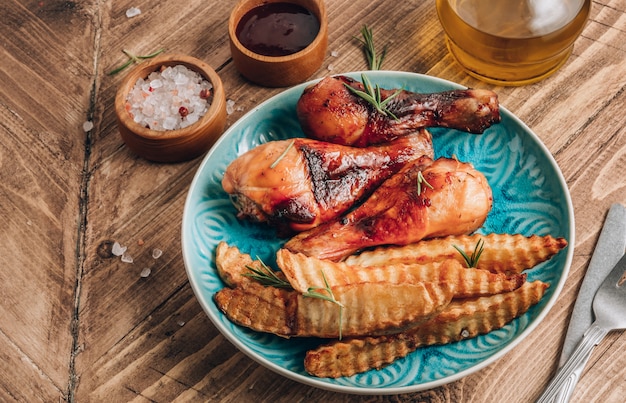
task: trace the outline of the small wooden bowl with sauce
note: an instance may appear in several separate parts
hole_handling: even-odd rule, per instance
[[[206,152],[223,133],[227,120],[225,91],[219,76],[209,65],[198,59],[185,55],[161,55],[151,59],[147,60],[137,66],[126,75],[118,89],[115,100],[115,112],[120,134],[127,147],[136,154],[148,160],[156,162],[180,162],[193,159]],[[135,86],[138,79],[146,79],[151,73],[160,71],[166,67],[183,66],[192,71],[199,74],[203,80],[210,82],[212,89],[206,93],[209,101],[206,111],[196,122],[184,127],[167,130],[159,130],[137,123],[130,111],[128,96]]]
[[[324,0],[240,0],[231,12],[229,22],[229,33],[231,53],[235,66],[244,77],[257,84],[268,87],[288,87],[303,82],[319,69],[325,57],[328,43],[328,24]]]

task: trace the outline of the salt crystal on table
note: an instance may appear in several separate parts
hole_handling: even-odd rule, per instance
[[[129,19],[130,18],[137,16],[141,14],[141,10],[139,8],[135,7],[130,7],[130,8],[126,10],[126,15]]]
[[[147,267],[143,269],[140,274],[141,277],[144,278],[148,277],[151,273],[151,269]]]
[[[234,111],[234,109],[235,101],[228,99],[226,102],[226,108],[227,114],[231,115]]]
[[[118,242],[114,242],[114,243],[112,246],[112,254],[116,256],[121,256],[126,252],[127,248],[126,246],[121,246]]]
[[[125,253],[121,255],[121,261],[125,263],[133,263],[134,260],[133,259],[129,254]]]
[[[85,121],[83,124],[83,128],[84,132],[87,132],[93,129],[94,125],[93,122],[89,121]]]
[[[157,248],[154,248],[152,252],[152,257],[155,259],[157,259],[161,257],[163,253],[163,251]]]

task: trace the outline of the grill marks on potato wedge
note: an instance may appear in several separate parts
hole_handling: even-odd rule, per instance
[[[231,246],[222,241],[218,245],[216,249],[216,268],[219,276],[226,285],[230,287],[234,287],[250,281],[249,278],[243,276],[243,274],[249,271],[246,267],[262,268],[261,262],[257,260],[253,260],[250,255],[242,253],[240,251],[237,247]]]
[[[488,235],[476,234],[470,235],[452,236],[430,239],[404,246],[397,246],[381,247],[355,255],[347,257],[344,262],[351,265],[360,266],[382,266],[401,263],[424,263],[440,262],[450,258],[465,264],[462,256],[454,246],[464,251],[467,255],[471,255],[480,239],[484,240],[484,247],[478,263],[477,268],[497,273],[520,273],[550,259],[567,246],[567,241],[563,238],[555,238],[550,235],[540,236],[536,235],[526,236],[519,234],[499,234],[493,233]]]
[[[485,334],[502,327],[525,312],[542,298],[548,285],[539,281],[526,283],[515,291],[467,300],[453,300],[442,312],[431,319],[411,329],[397,334],[375,337],[363,337],[348,339],[344,341],[334,341],[307,352],[305,358],[305,369],[312,375],[319,377],[335,377],[349,376],[375,368],[379,369],[423,346],[449,343]]]
[[[455,298],[473,297],[511,291],[522,285],[526,279],[526,274],[515,274],[508,276],[502,273],[495,274],[486,270],[463,267],[457,260],[449,259],[439,262],[431,262],[423,264],[392,264],[381,266],[358,267],[343,263],[319,259],[282,249],[277,252],[277,264],[295,290],[305,292],[310,287],[316,284],[323,284],[325,278],[330,286],[335,286],[366,282],[378,282],[383,281],[394,284],[416,283],[423,282],[446,282],[452,285]]]
[[[342,319],[337,305],[324,300],[298,295],[297,324],[296,336],[313,336],[325,338],[332,338],[362,335],[394,333],[423,321],[439,312],[449,304],[452,298],[452,288],[448,283],[427,282],[412,284],[393,284],[385,282],[362,283],[331,287],[335,298],[344,307]],[[338,326],[341,322],[342,332],[338,333]]]
[[[294,308],[296,301],[297,294],[291,290],[272,287],[266,287],[252,282],[245,285],[233,288],[225,288],[217,292],[214,296],[214,300],[219,309],[234,323],[259,331],[275,334],[284,337],[292,336],[293,330]]]
[[[333,287],[332,291],[337,302],[343,306],[343,310],[336,304],[330,301],[307,296],[295,291],[262,286],[254,284],[233,288],[224,288],[215,294],[214,299],[218,307],[231,321],[258,331],[276,334],[285,337],[306,337],[337,338],[341,335],[350,336],[387,334],[405,329],[425,320],[444,309],[451,301],[453,294],[452,287],[447,283],[426,282],[414,284],[392,284],[384,282],[362,283]]]

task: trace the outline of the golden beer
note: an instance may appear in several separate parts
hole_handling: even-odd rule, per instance
[[[521,85],[536,82],[550,75],[563,65],[571,54],[574,42],[583,30],[590,12],[591,0],[436,0],[438,15],[446,36],[447,45],[450,52],[461,66],[471,75],[482,80],[501,85]]]

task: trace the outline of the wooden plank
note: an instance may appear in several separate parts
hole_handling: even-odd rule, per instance
[[[67,397],[73,341],[72,329],[80,243],[79,235],[82,171],[86,138],[82,125],[88,116],[92,76],[91,72],[94,37],[88,3],[84,1],[84,8],[56,8],[57,5],[6,1],[1,3],[0,46],[0,145],[0,243],[0,282],[3,288],[0,306],[0,349],[2,356],[0,367],[0,400],[39,401],[56,401]]]
[[[155,383],[159,385],[169,369],[160,365],[176,365],[183,351],[200,351],[214,330],[207,332],[207,317],[201,310],[188,285],[180,248],[180,226],[186,193],[200,160],[176,164],[155,164],[136,157],[123,145],[116,126],[112,106],[118,84],[124,72],[116,76],[105,75],[114,67],[125,61],[120,49],[127,49],[138,54],[146,54],[163,47],[170,53],[183,53],[202,59],[217,69],[228,61],[229,53],[223,34],[226,24],[224,7],[230,6],[222,2],[211,6],[213,13],[207,10],[207,2],[198,1],[183,4],[175,1],[156,3],[146,2],[117,2],[102,15],[102,30],[111,34],[103,36],[99,73],[102,80],[96,117],[97,134],[91,152],[92,171],[88,209],[87,250],[81,295],[79,341],[82,351],[76,358],[76,372],[80,380],[75,392],[76,401],[90,401],[104,398],[122,401],[151,394],[143,390]],[[110,253],[114,241],[126,246],[134,261],[128,264]],[[189,386],[166,391],[161,387],[156,393],[174,397]],[[124,11],[132,6],[142,9],[140,16],[127,18]],[[202,323],[202,328],[195,328],[192,338],[178,339],[188,330],[194,330],[193,323]],[[163,251],[162,256],[155,260],[152,254],[155,248]],[[145,268],[152,270],[148,277],[141,277],[141,271]],[[195,377],[200,374],[186,367]],[[192,323],[183,326],[181,320]]]

